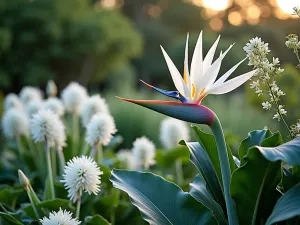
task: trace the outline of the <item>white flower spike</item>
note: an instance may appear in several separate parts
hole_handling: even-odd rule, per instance
[[[148,169],[150,166],[155,164],[155,146],[152,141],[145,137],[140,137],[142,138],[137,138],[134,142],[132,151],[138,166],[141,167]]]
[[[40,221],[42,225],[79,225],[82,223],[75,218],[72,218],[72,213],[68,212],[70,211],[63,210],[60,208],[61,209],[57,212],[54,212],[54,211],[49,214],[49,218],[45,217],[42,219]]]
[[[230,80],[226,81],[228,78],[245,59],[244,59],[238,63],[217,80],[218,73],[219,73],[222,61],[233,45],[232,45],[213,62],[213,58],[220,38],[219,36],[208,52],[206,56],[203,61],[202,44],[202,33],[201,31],[196,45],[191,63],[191,68],[188,72],[188,35],[187,37],[185,53],[184,68],[184,79],[164,49],[161,47],[164,56],[176,88],[181,95],[185,98],[187,102],[191,103],[195,103],[199,104],[204,97],[209,94],[224,94],[229,92],[235,89],[244,83],[252,77],[256,72],[256,70],[254,70],[236,77]]]
[[[93,194],[97,195],[100,190],[100,186],[101,182],[100,177],[103,173],[100,169],[97,164],[92,158],[85,156],[75,157],[67,163],[67,166],[65,166],[63,177],[65,179],[61,180],[62,184],[63,182],[65,187],[68,191],[68,196],[71,201],[75,202],[80,199],[84,191],[90,194],[94,193]]]
[[[20,97],[21,101],[25,104],[29,103],[29,102],[34,100],[41,101],[42,99],[42,94],[41,90],[35,87],[27,86],[23,88],[22,89],[20,93]]]
[[[64,114],[64,106],[61,100],[55,97],[51,97],[47,99],[44,104],[44,109],[52,110],[52,111],[60,117],[62,117]]]
[[[17,95],[13,93],[11,93],[7,95],[4,100],[4,110],[6,111],[12,108],[17,108],[15,109],[23,110],[23,104]]]

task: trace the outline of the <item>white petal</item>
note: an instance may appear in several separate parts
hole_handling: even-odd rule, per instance
[[[189,94],[191,89],[190,78],[189,70],[188,61],[188,48],[189,34],[187,34],[187,37],[185,49],[185,55],[184,66],[184,70],[186,74],[187,88],[188,86]]]
[[[168,55],[165,51],[161,45],[161,47],[162,51],[168,67],[172,77],[174,83],[176,88],[180,93],[182,95],[185,97],[187,96],[188,92],[187,86],[185,85],[184,80],[183,80],[181,75],[176,67]]]
[[[204,88],[206,88],[215,82],[216,79],[220,69],[222,61],[228,52],[232,47],[234,45],[231,45],[224,53],[220,55],[220,56],[208,69],[203,75],[201,78],[202,79],[197,79],[195,82],[195,84],[197,92],[201,91]]]
[[[234,66],[229,70],[214,83],[216,85],[218,85],[225,82],[226,79],[236,70],[239,65],[247,59],[247,56],[246,58],[242,60]]]
[[[255,70],[249,72],[234,78],[224,83],[216,85],[214,84],[204,92],[206,92],[206,94],[224,94],[229,92],[235,89],[244,83],[252,77],[257,71]]]
[[[220,34],[217,39],[212,46],[208,52],[203,62],[203,70],[204,74],[205,72],[209,67],[210,66],[211,66],[214,56],[216,49],[220,39]]]
[[[190,71],[191,78],[191,82],[194,83],[195,83],[195,80],[199,79],[201,76],[203,72],[203,61],[202,44],[202,31],[201,31],[197,41],[196,47],[195,47],[191,63],[191,73]]]

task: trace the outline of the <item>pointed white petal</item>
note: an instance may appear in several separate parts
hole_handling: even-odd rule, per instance
[[[258,70],[254,70],[249,72],[234,78],[224,83],[219,84],[217,85],[213,84],[209,89],[205,91],[207,95],[208,94],[224,94],[229,92],[235,89],[244,83],[252,77],[257,71]]]
[[[201,76],[203,71],[203,61],[202,44],[202,31],[201,31],[197,41],[196,47],[195,47],[191,63],[191,69],[190,73],[191,81],[193,84],[197,78],[198,80]]]
[[[168,67],[172,78],[175,86],[179,93],[185,97],[187,97],[188,91],[187,87],[184,82],[181,75],[176,67],[168,55],[165,51],[161,45],[161,47],[162,51]]]
[[[212,46],[205,57],[204,61],[203,62],[203,70],[204,74],[205,72],[209,67],[210,66],[211,66],[214,56],[216,49],[220,39],[220,34],[217,39]]]
[[[237,68],[237,67],[247,59],[247,57],[245,58],[238,63],[229,70],[214,83],[216,85],[218,85],[225,82],[225,81]]]
[[[202,79],[197,79],[195,82],[195,87],[196,85],[197,92],[203,90],[201,89],[206,88],[209,86],[214,83],[218,75],[221,65],[222,61],[228,52],[232,47],[234,45],[231,45],[224,53],[220,55],[220,56],[208,69],[203,75],[201,78]]]
[[[189,72],[188,59],[188,46],[189,36],[189,32],[187,35],[185,50],[185,54],[184,67],[184,71],[186,74],[186,84],[188,88],[190,94],[191,88],[190,76]]]

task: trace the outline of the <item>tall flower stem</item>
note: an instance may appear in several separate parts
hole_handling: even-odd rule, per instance
[[[30,202],[36,217],[36,219],[39,219],[40,217],[38,212],[33,198],[32,197],[31,192],[30,194],[32,187],[30,188],[31,187],[27,187],[26,189]]]
[[[95,144],[93,145],[90,153],[90,157],[95,159],[97,163],[101,163],[103,159],[103,150],[102,146],[98,141],[97,143],[93,143]]]
[[[60,170],[61,174],[63,174],[65,165],[66,163],[65,164],[65,159],[64,154],[62,149],[56,148],[57,153],[60,161]]]
[[[57,175],[57,158],[56,151],[54,149],[50,149],[51,160],[52,168],[53,177],[55,178]]]
[[[228,155],[226,146],[225,141],[224,135],[221,124],[217,116],[215,116],[215,118],[213,122],[210,126],[211,129],[216,140],[217,147],[220,164],[221,169],[223,186],[224,190],[224,194],[227,212],[228,217],[229,225],[239,225],[238,221],[235,204],[233,200],[230,195],[230,189],[231,173]]]
[[[73,127],[72,134],[72,156],[76,156],[78,152],[79,135],[79,118],[77,114],[73,114],[72,119],[72,124],[73,122],[72,129]]]
[[[80,214],[81,200],[81,196],[80,196],[77,201],[76,212],[76,216],[78,219]]]
[[[176,180],[178,185],[181,186],[183,184],[184,180],[182,166],[182,161],[181,159],[177,159],[175,163],[176,175]]]
[[[48,171],[48,175],[50,184],[50,198],[53,199],[55,198],[55,194],[54,183],[52,170],[51,159],[50,150],[47,140],[45,140],[44,149],[45,147],[46,158]]]

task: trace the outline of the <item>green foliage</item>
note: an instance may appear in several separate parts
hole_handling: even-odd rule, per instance
[[[86,84],[91,81],[100,80],[104,78],[108,71],[112,71],[120,65],[128,62],[129,59],[139,54],[141,50],[142,42],[139,35],[132,26],[129,20],[116,11],[100,9],[95,9],[93,5],[88,1],[74,0],[71,5],[68,1],[52,0],[34,1],[20,0],[12,1],[8,0],[4,0],[4,4],[0,4],[0,15],[1,19],[0,24],[0,57],[1,65],[0,72],[1,82],[0,87],[6,90],[10,90],[12,84],[20,88],[23,84],[40,85],[44,85],[48,79],[55,78],[60,81],[59,85],[64,85],[72,79],[76,78]]]

